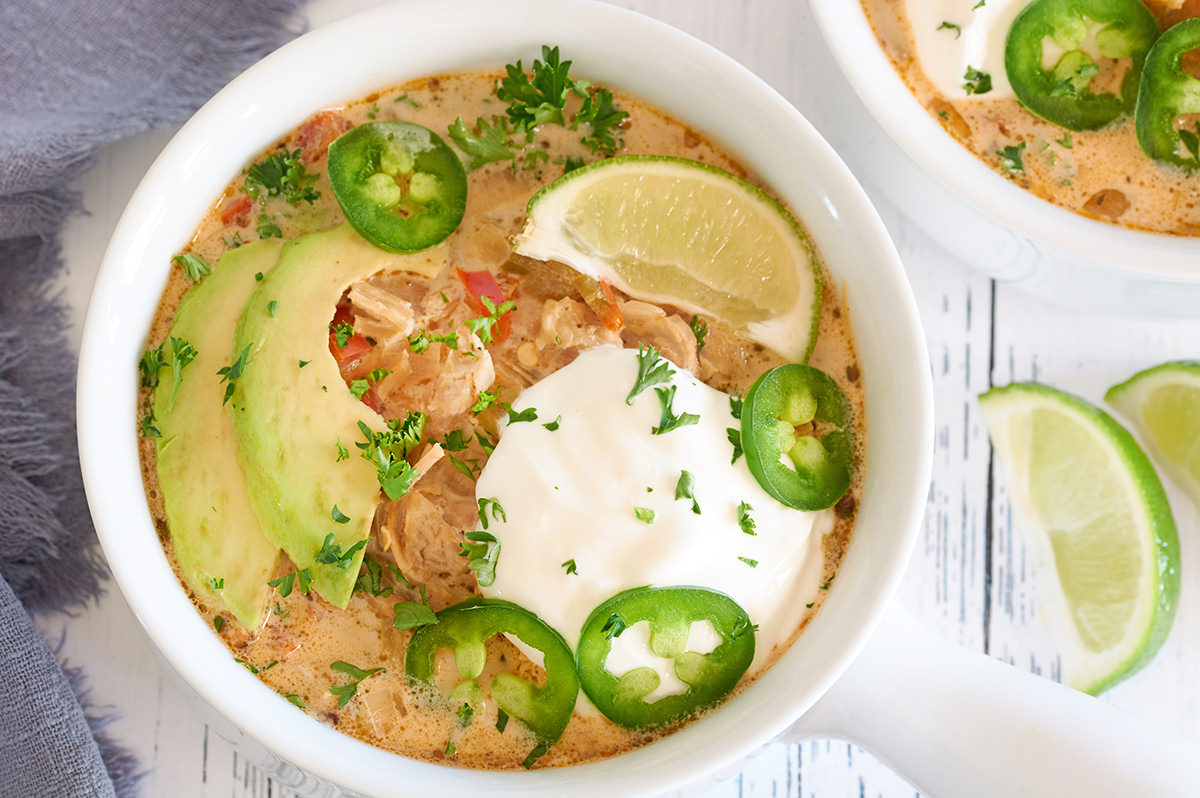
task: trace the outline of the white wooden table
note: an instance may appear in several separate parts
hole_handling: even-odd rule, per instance
[[[1020,538],[1014,536],[1003,481],[993,461],[974,397],[991,386],[1034,378],[1098,401],[1106,387],[1144,367],[1167,359],[1200,356],[1200,324],[1118,320],[1063,310],[979,276],[905,221],[894,208],[880,201],[880,211],[894,237],[913,285],[928,339],[936,396],[935,465],[924,527],[898,599],[926,623],[952,640],[1053,679],[1059,668],[1038,619],[1030,564]],[[93,699],[120,714],[109,730],[139,755],[148,772],[144,782],[146,795],[257,798],[293,795],[250,766],[234,747],[211,732],[177,688],[163,674],[136,621],[115,588],[94,607],[72,619],[46,619],[41,626],[52,641],[66,630],[65,658],[90,673]],[[845,103],[857,103],[821,42],[805,3],[794,0],[619,0],[618,4],[661,19],[716,46],[752,69],[799,107],[818,127],[837,109],[817,102],[816,86],[841,85]],[[1183,548],[1184,588],[1173,632],[1155,661],[1141,673],[1103,698],[1170,731],[1200,739],[1200,585],[1191,574],[1200,573],[1196,511],[1180,494],[1171,492]],[[842,741],[815,741],[798,745],[772,744],[746,764],[740,775],[711,790],[708,798],[857,795],[909,796],[916,790],[867,753]],[[96,268],[120,212],[144,170],[171,135],[169,131],[141,135],[108,148],[98,167],[80,181],[91,215],[72,222],[63,240],[68,269],[64,290],[81,319]],[[374,4],[377,0],[314,0],[308,14],[316,26]]]

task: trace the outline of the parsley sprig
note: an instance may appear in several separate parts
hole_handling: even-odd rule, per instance
[[[288,204],[297,205],[302,201],[311,203],[321,195],[311,186],[318,180],[318,175],[307,171],[300,158],[300,149],[293,152],[284,151],[270,155],[264,160],[249,167],[244,183],[245,191],[255,200],[264,204],[269,197],[282,196]]]
[[[644,347],[639,344],[638,351],[638,375],[634,385],[626,398],[626,404],[631,405],[634,398],[646,389],[655,385],[670,382],[673,375],[669,364],[654,347]]]
[[[211,273],[211,267],[197,256],[189,252],[183,252],[176,255],[171,258],[171,263],[180,267],[189,278],[195,282],[199,282],[204,277]]]
[[[331,670],[348,675],[352,681],[344,685],[331,685],[330,693],[338,697],[338,708],[343,708],[357,693],[359,684],[365,679],[377,673],[384,672],[385,668],[381,667],[370,669],[362,669],[343,661],[336,661],[330,664]]]
[[[672,406],[677,386],[671,385],[665,388],[655,387],[655,392],[658,396],[662,411],[660,424],[652,429],[652,434],[660,435],[682,427],[696,424],[700,421],[698,415],[685,412],[677,415],[674,412]]]
[[[310,571],[306,568],[283,575],[267,582],[269,586],[278,588],[280,597],[286,597],[290,595],[294,587],[298,588],[302,594],[309,594],[311,587],[311,576]]]
[[[387,421],[388,430],[384,432],[375,432],[362,421],[357,424],[364,437],[364,441],[356,442],[356,447],[361,450],[361,456],[376,467],[378,481],[390,500],[395,501],[405,494],[418,477],[417,471],[405,459],[420,442],[426,419],[423,413],[409,412],[404,420],[394,419]]]
[[[501,317],[516,307],[515,301],[509,300],[497,305],[491,298],[481,295],[480,300],[484,306],[486,311],[485,315],[475,318],[466,320],[464,323],[471,332],[476,334],[483,343],[488,344],[493,343],[493,329]]]
[[[469,156],[467,164],[467,171],[473,171],[488,163],[514,159],[515,155],[514,148],[509,142],[510,132],[508,121],[504,116],[493,116],[491,125],[482,117],[477,118],[476,125],[479,131],[478,135],[471,133],[461,116],[449,128],[449,136],[458,149]]]
[[[435,624],[438,620],[428,601],[425,585],[421,585],[418,589],[421,600],[420,602],[406,601],[396,603],[393,607],[393,628],[400,630],[415,628]]]
[[[694,494],[695,479],[693,474],[686,470],[682,470],[681,474],[676,486],[675,495],[675,500],[686,499],[692,500],[692,512],[696,514],[701,514],[701,510]]]
[[[139,362],[139,369],[142,387],[153,388],[158,386],[159,380],[158,373],[163,367],[171,366],[173,377],[173,385],[166,409],[171,410],[181,385],[183,369],[194,360],[198,353],[186,339],[172,336],[157,348],[146,351]]]
[[[248,344],[230,366],[223,367],[216,372],[222,378],[221,382],[226,384],[222,405],[227,404],[234,393],[237,380],[241,377],[249,361],[251,345]]]
[[[315,556],[316,563],[332,565],[344,570],[350,565],[356,553],[366,545],[366,539],[357,542],[344,552],[340,544],[336,542],[334,533],[329,533],[325,538],[321,548]],[[335,504],[333,510],[333,519],[339,523],[346,523],[338,520],[340,513]]]
[[[495,581],[495,569],[498,561],[501,545],[493,534],[483,531],[467,531],[465,535],[466,541],[460,544],[460,556],[468,558],[468,568],[475,572],[477,580],[480,586],[485,587],[490,586]]]

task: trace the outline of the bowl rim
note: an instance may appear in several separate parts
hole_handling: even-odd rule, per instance
[[[929,363],[914,299],[885,228],[854,177],[802,115],[766,83],[719,51],[659,21],[596,0],[512,0],[501,11],[489,0],[455,0],[456,12],[444,0],[420,0],[381,6],[320,28],[277,50],[234,80],[182,127],[147,172],[120,219],[98,273],[84,327],[78,376],[79,449],[92,518],[117,583],[160,655],[206,703],[234,722],[242,732],[319,777],[365,794],[386,792],[401,774],[407,784],[436,786],[446,795],[474,795],[485,788],[503,796],[571,791],[573,795],[658,794],[731,766],[783,731],[827,690],[863,646],[900,581],[919,532],[932,462],[933,405]],[[899,429],[867,457],[904,458],[902,473],[884,474],[880,467],[867,469],[868,486],[878,485],[859,513],[880,530],[878,544],[851,546],[838,577],[859,584],[857,592],[834,588],[802,637],[777,664],[719,711],[725,724],[696,723],[658,742],[616,757],[567,768],[514,772],[469,771],[396,756],[337,732],[273,696],[271,691],[232,659],[195,611],[163,554],[147,508],[137,462],[135,364],[169,267],[169,255],[185,242],[201,216],[237,168],[327,102],[300,98],[301,88],[287,86],[264,98],[263,85],[279,85],[299,63],[317,65],[329,54],[349,54],[397,28],[489,44],[502,40],[509,59],[552,37],[555,25],[570,25],[557,43],[576,42],[580,52],[607,47],[623,55],[620,69],[655,68],[656,83],[636,89],[628,81],[608,80],[684,118],[696,118],[655,95],[670,77],[703,78],[712,82],[681,93],[697,109],[710,108],[716,97],[753,109],[754,124],[715,115],[705,131],[748,166],[762,161],[747,156],[746,148],[805,148],[804,163],[787,163],[784,170],[806,180],[774,184],[788,203],[820,215],[821,226],[855,225],[823,242],[802,212],[819,249],[860,251],[871,278],[861,277],[859,297],[881,311],[852,313],[861,362],[866,344],[881,367],[865,374],[869,424]],[[325,74],[325,81],[305,82],[303,98],[322,97],[322,91],[345,101],[401,79],[445,72],[413,65],[383,78],[373,66],[355,65],[354,79]],[[468,49],[461,55],[436,55],[461,69],[502,64]],[[220,124],[235,119],[248,133],[232,142]],[[619,68],[581,61],[585,75]],[[218,185],[199,197],[186,190],[195,185]],[[881,412],[889,406],[906,421],[893,423]],[[855,619],[847,628],[838,628],[838,612]],[[617,44],[595,35],[606,30],[621,40]]]
[[[1200,243],[1193,237],[1128,228],[1089,217],[1054,204],[1016,185],[986,165],[933,119],[908,88],[879,43],[861,0],[811,0],[811,8],[824,38],[843,73],[877,122],[913,161],[955,195],[988,216],[1036,240],[1121,273],[1182,282],[1200,282]]]

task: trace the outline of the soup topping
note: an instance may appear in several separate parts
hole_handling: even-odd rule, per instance
[[[557,50],[545,47],[531,74],[512,64],[503,75],[438,76],[318,114],[253,165],[215,208],[172,277],[140,369],[146,396],[142,448],[150,503],[182,580],[237,660],[296,707],[350,734],[410,756],[477,767],[554,766],[607,756],[650,741],[715,706],[768,667],[813,615],[841,560],[857,503],[858,426],[827,408],[861,416],[859,377],[844,318],[804,232],[785,209],[742,176],[736,163],[679,123],[635,101],[571,77]],[[754,425],[738,417],[742,396],[764,370],[808,356],[833,375],[831,389],[811,375],[785,386],[785,403],[758,402]],[[510,243],[523,228],[523,240],[554,241],[560,263],[510,252]],[[767,468],[742,446],[764,434],[791,457]],[[791,477],[819,490],[800,499],[772,487]]]

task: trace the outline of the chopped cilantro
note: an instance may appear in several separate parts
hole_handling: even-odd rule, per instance
[[[384,672],[385,668],[381,667],[370,669],[362,669],[343,661],[337,661],[330,664],[330,669],[348,676],[353,680],[347,685],[331,685],[330,693],[339,697],[338,708],[342,708],[357,694],[358,686],[363,680],[376,673]]]
[[[476,438],[484,452],[489,455],[494,451],[496,444],[492,441],[480,431],[476,431]]]
[[[419,589],[421,602],[407,601],[396,603],[393,608],[393,628],[400,630],[411,629],[436,624],[438,619],[429,604],[424,584]]]
[[[743,449],[741,443],[741,432],[740,428],[727,428],[727,437],[732,447],[732,453],[731,464],[735,463],[739,457],[743,455]]]
[[[350,518],[340,511],[336,504],[332,506],[331,514],[332,520],[340,524],[344,524],[349,522]]]
[[[561,567],[565,568],[565,573],[568,575],[576,575],[578,574],[576,561],[573,558],[561,563]]]
[[[456,714],[458,718],[460,726],[465,728],[471,724],[474,714],[474,709],[469,702],[464,702],[461,707],[457,710]]]
[[[211,585],[214,590],[220,590],[224,588],[225,582],[224,578],[217,578],[215,577],[210,580]]]
[[[470,412],[475,416],[497,403],[498,397],[497,393],[489,390],[483,390],[478,396],[476,403],[470,408]]]
[[[230,366],[223,367],[216,372],[221,378],[221,382],[226,384],[223,400],[223,405],[228,403],[234,393],[236,382],[242,375],[247,365],[248,365],[251,345],[248,344]]]
[[[563,158],[562,163],[564,175],[584,166],[585,162],[583,158],[575,155],[568,155]]]
[[[302,201],[311,203],[321,195],[311,186],[318,180],[318,175],[307,172],[300,158],[300,149],[293,152],[284,151],[270,155],[263,161],[250,166],[243,186],[251,198],[265,204],[268,197],[282,196],[288,204],[297,205]]]
[[[171,258],[171,263],[180,267],[189,278],[195,282],[199,282],[204,277],[211,273],[211,268],[201,259],[195,255],[189,252],[183,252],[176,255]]]
[[[476,480],[481,472],[481,468],[478,464],[478,459],[461,459],[451,455],[447,455],[447,457],[453,467],[462,473],[470,479]]]
[[[962,31],[961,26],[951,23],[947,21],[943,21],[935,30],[954,30],[956,39],[960,38]]]
[[[653,524],[655,519],[655,512],[649,508],[638,506],[634,506],[634,514],[637,519],[647,524]]]
[[[509,424],[521,422],[531,422],[537,420],[537,413],[535,408],[527,408],[519,412],[513,410],[511,404],[505,402],[500,405],[506,410]]]
[[[340,438],[336,441],[337,455],[335,462],[340,462],[348,459],[349,455],[348,451],[341,442]]]
[[[736,419],[740,419],[741,418],[744,401],[744,397],[737,395],[731,395],[729,398],[731,415]]]
[[[460,151],[469,156],[467,163],[467,172],[473,171],[488,163],[514,159],[515,154],[508,140],[510,132],[507,119],[501,116],[493,116],[491,125],[481,116],[475,122],[480,134],[476,135],[469,130],[460,115],[449,128],[448,133],[450,138]]]
[[[758,561],[750,558],[739,556],[738,559],[753,568],[758,566]]]
[[[493,519],[505,522],[507,521],[506,514],[503,508],[497,500],[488,498],[481,498],[477,500],[478,506],[478,517],[483,528],[487,530],[489,525],[488,516],[489,509]]]
[[[626,404],[631,405],[634,398],[649,387],[659,384],[670,382],[673,375],[669,364],[654,347],[644,347],[639,344],[638,351],[638,374],[633,387],[626,398]]]
[[[442,448],[449,452],[455,452],[465,450],[470,443],[461,429],[455,429],[443,437]]]
[[[294,705],[303,710],[306,709],[306,704],[302,698],[302,697],[297,694],[286,694],[280,693],[281,696]]]
[[[302,594],[308,594],[311,588],[311,576],[307,568],[289,573],[268,582],[269,586],[278,588],[280,596],[285,598],[290,595],[294,587],[298,588]]]
[[[468,558],[468,568],[475,572],[480,587],[490,586],[495,581],[495,571],[501,547],[499,542],[494,535],[484,531],[469,531],[465,533],[466,542],[460,544],[460,556]]]
[[[182,381],[182,371],[195,358],[198,353],[187,341],[181,338],[171,337],[169,341],[170,349],[167,358],[173,373],[173,387],[167,405],[167,410],[171,411]]]
[[[600,632],[605,633],[606,639],[610,640],[621,635],[628,627],[623,618],[617,613],[612,613],[603,626]]]
[[[559,429],[562,417],[561,414],[556,417],[554,421],[542,424],[543,427],[549,431],[556,431]]]
[[[476,334],[484,344],[493,343],[493,329],[503,315],[515,308],[516,304],[512,299],[497,305],[491,298],[481,295],[480,300],[487,311],[485,315],[472,319],[465,320],[465,324],[470,331]]]
[[[282,232],[280,227],[272,221],[271,217],[264,213],[259,213],[256,227],[256,231],[261,239],[272,238],[282,238]]]
[[[225,621],[222,615],[216,615],[213,620],[213,625],[216,631],[219,633],[222,631]]]
[[[992,91],[992,80],[990,74],[979,70],[969,65],[964,75],[964,80],[963,89],[968,95],[977,94],[984,94]]]
[[[360,573],[354,585],[353,592],[358,593],[362,592],[378,597],[386,597],[392,595],[393,589],[382,585],[382,568],[376,560],[370,557],[364,557],[362,564],[364,570]]]
[[[1067,149],[1073,149],[1073,142],[1069,133],[1070,132],[1065,132],[1062,138],[1056,140],[1056,143]]]
[[[298,362],[298,366],[299,368],[303,368],[308,365],[311,361],[309,360],[299,360]]]
[[[699,415],[684,412],[678,415],[674,414],[672,405],[677,386],[672,385],[666,388],[655,387],[655,392],[658,396],[662,411],[660,422],[658,426],[652,428],[652,434],[660,435],[682,427],[697,424],[699,420]]]
[[[267,309],[268,315],[271,317],[275,317],[279,304],[278,300],[272,300],[268,302]]]
[[[420,441],[426,417],[421,413],[410,412],[403,423],[393,419],[397,426],[390,422],[388,432],[374,432],[363,422],[358,422],[359,430],[364,434],[364,441],[355,444],[361,451],[361,456],[376,467],[378,480],[388,498],[395,501],[405,494],[418,477],[417,471],[404,459]]]
[[[539,742],[529,753],[522,762],[522,767],[527,770],[531,768],[541,756],[545,755],[548,749],[548,745],[544,742]]]
[[[161,432],[157,427],[153,409],[149,409],[145,415],[143,415],[140,421],[140,433],[142,437],[153,438],[162,438]]]
[[[756,535],[756,523],[749,513],[754,509],[747,502],[743,501],[739,503],[737,510],[737,518],[738,524],[742,532],[749,535]]]
[[[694,485],[695,481],[693,473],[682,469],[681,474],[676,486],[675,495],[675,500],[684,499],[692,499],[692,512],[699,515],[701,511],[694,495]]]
[[[361,399],[370,388],[370,383],[365,379],[355,379],[350,382],[349,389],[356,399]]]
[[[360,540],[343,553],[340,544],[334,541],[335,533],[328,533],[325,538],[321,548],[315,556],[316,562],[328,565],[333,565],[344,570],[350,565],[355,554],[366,545],[367,539]],[[331,513],[333,520],[341,525],[351,520],[342,514],[335,505]],[[339,516],[345,520],[339,520]]]
[[[997,155],[1000,159],[1002,167],[1007,171],[1011,173],[1024,173],[1024,168],[1022,156],[1026,146],[1026,142],[1022,141],[1017,145],[1009,145],[996,152]]]
[[[411,352],[418,354],[422,353],[427,350],[431,343],[439,342],[451,349],[457,351],[458,347],[458,332],[452,332],[442,335],[429,335],[423,327],[422,329],[407,338]]]
[[[414,109],[418,109],[422,107],[421,103],[411,98],[407,92],[405,92],[397,96],[394,100],[395,103],[399,103],[403,102],[411,105]]]
[[[335,340],[338,348],[343,349],[347,346],[348,342],[355,334],[352,324],[345,322],[341,322],[330,325],[335,335]]]
[[[697,315],[693,315],[689,322],[689,326],[696,340],[698,351],[703,349],[708,331],[708,325],[706,321],[700,319]]]

